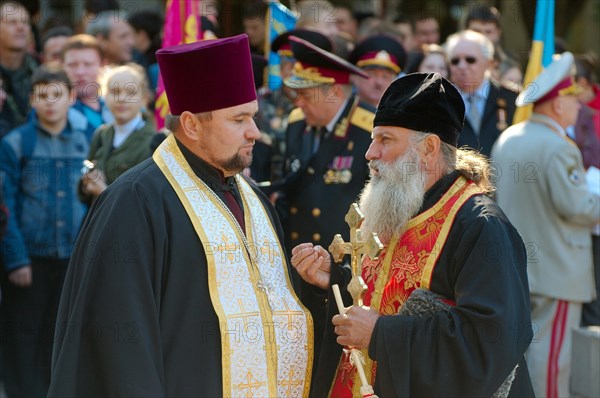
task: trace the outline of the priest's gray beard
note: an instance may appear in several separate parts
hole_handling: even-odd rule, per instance
[[[372,176],[360,195],[360,208],[365,217],[361,230],[363,234],[377,233],[383,242],[388,242],[394,233],[403,233],[409,220],[415,216],[422,205],[425,192],[425,175],[422,170],[419,154],[411,144],[406,152],[392,164],[386,164],[377,160],[370,161],[370,167],[379,170],[379,175]]]

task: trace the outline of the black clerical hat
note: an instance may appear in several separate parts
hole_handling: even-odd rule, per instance
[[[459,133],[463,126],[465,109],[463,100],[458,90],[447,80],[437,73],[413,73],[397,79],[391,83],[383,95],[377,109],[374,120],[374,126],[397,126],[421,132],[428,132],[438,135],[441,140],[456,147]]]

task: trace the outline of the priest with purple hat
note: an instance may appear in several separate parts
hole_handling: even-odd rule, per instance
[[[156,52],[171,110],[165,122],[172,133],[158,148],[153,156],[121,176],[96,201],[90,211],[68,269],[57,320],[50,397],[121,396],[125,397],[242,396],[308,396],[313,355],[313,329],[311,315],[299,300],[292,286],[293,277],[282,244],[282,230],[269,200],[240,172],[251,164],[254,141],[261,136],[252,118],[258,110],[247,35],[180,45]]]

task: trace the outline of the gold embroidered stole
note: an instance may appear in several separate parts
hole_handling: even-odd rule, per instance
[[[175,138],[171,135],[162,143],[152,157],[177,194],[186,211],[205,250],[208,270],[208,279],[211,301],[220,323],[222,353],[223,395],[227,397],[239,396],[250,397],[308,397],[313,359],[313,326],[311,314],[300,302],[293,290],[284,253],[269,217],[258,196],[244,179],[235,176],[243,201],[246,236],[242,232],[241,227],[227,207],[211,189],[195,175],[177,145]]]
[[[368,288],[364,298],[364,305],[369,306],[383,315],[396,315],[399,309],[416,288],[429,288],[434,268],[448,236],[449,231],[459,210],[469,198],[482,192],[475,184],[460,176],[438,202],[433,207],[410,220],[402,236],[395,234],[376,261],[365,256],[362,265],[362,276]],[[349,361],[349,355],[343,354],[340,360],[331,390],[331,397],[362,397],[360,390],[361,385],[356,369]],[[371,379],[371,384],[375,382],[376,364],[369,358],[367,349],[363,349],[362,353],[365,360],[365,372]]]

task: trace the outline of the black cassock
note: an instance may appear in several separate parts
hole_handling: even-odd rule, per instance
[[[152,159],[148,159],[125,174],[108,188],[94,205],[84,225],[69,267],[60,304],[53,358],[52,379],[48,397],[217,397],[222,395],[221,338],[218,319],[210,300],[205,252],[185,210],[172,187]],[[221,197],[227,185],[213,169],[179,145],[195,173]],[[280,224],[269,201],[258,189],[254,188],[270,216],[281,240],[282,234]],[[234,195],[239,193],[234,185]]]
[[[485,195],[476,195],[468,200],[459,211],[433,272],[430,290],[457,303],[449,312],[438,312],[433,315],[416,317],[402,316],[383,316],[378,319],[369,345],[369,356],[377,362],[377,372],[374,388],[378,397],[491,397],[518,363],[519,364],[509,397],[534,397],[524,354],[532,338],[525,247],[520,236],[497,205]],[[327,321],[324,339],[312,388],[312,396],[325,397],[329,392],[343,347],[337,344],[332,324]],[[457,172],[453,172],[438,182],[427,192],[421,213],[436,204],[457,178]],[[333,266],[331,283],[340,285],[346,305],[352,305],[352,300],[345,288],[350,278],[349,268]],[[334,297],[329,294],[328,319],[338,313]]]

